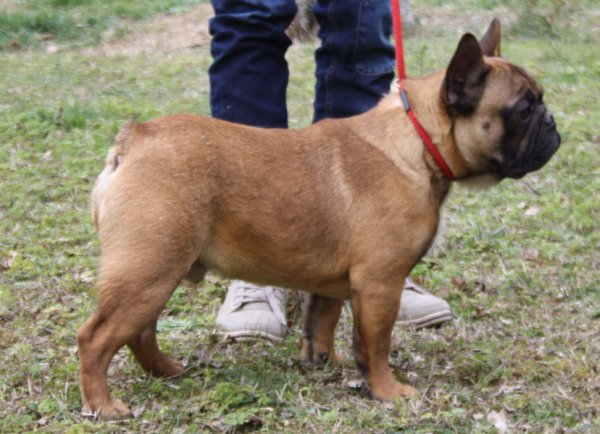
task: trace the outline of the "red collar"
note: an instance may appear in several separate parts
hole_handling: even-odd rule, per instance
[[[422,126],[416,117],[410,105],[406,91],[403,86],[406,75],[404,60],[404,55],[402,35],[402,28],[399,3],[399,0],[391,0],[392,15],[396,45],[396,57],[399,80],[399,94],[407,114],[412,122],[418,134],[422,140],[427,150],[431,155],[438,166],[449,181],[453,181],[455,178],[450,168],[429,135]]]

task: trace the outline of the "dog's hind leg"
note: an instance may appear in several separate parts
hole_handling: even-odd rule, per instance
[[[185,370],[182,364],[169,358],[159,349],[156,337],[156,331],[157,321],[154,320],[137,336],[128,342],[127,344],[139,363],[146,372],[154,376],[169,378],[181,375]]]
[[[175,377],[182,374],[185,370],[181,363],[173,360],[166,356],[159,348],[156,339],[156,330],[157,322],[156,320],[151,323],[136,337],[127,343],[129,347],[139,363],[146,372],[152,375],[160,377],[169,378]],[[185,277],[187,281],[197,284],[203,280],[206,270],[198,261],[192,265]]]
[[[84,324],[80,329],[77,336],[80,362],[80,376],[84,414],[104,419],[113,419],[129,415],[130,411],[121,401],[110,396],[107,383],[107,370],[113,356],[123,345],[128,344],[144,369],[157,375],[172,376],[182,372],[184,367],[169,359],[160,351],[156,342],[155,329],[158,316],[184,274],[186,270],[176,269],[167,269],[155,263],[149,263],[150,256],[146,256],[144,262],[129,254],[104,256],[110,259],[102,264],[98,286],[99,290],[100,305],[96,311]]]
[[[335,329],[338,322],[343,304],[343,301],[339,300],[312,294],[307,294],[303,309],[303,324],[302,355],[305,361],[319,364],[323,364],[327,362],[336,362],[340,361],[334,350],[334,339]]]
[[[82,414],[95,418],[111,419],[128,416],[131,411],[121,401],[110,396],[107,383],[107,371],[110,361],[120,346],[119,342],[113,340],[110,335],[111,331],[107,326],[103,311],[99,310],[90,317],[79,330],[77,336],[78,350],[80,362],[80,380],[82,395]]]

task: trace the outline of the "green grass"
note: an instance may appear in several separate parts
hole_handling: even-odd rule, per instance
[[[505,56],[529,69],[545,86],[547,103],[554,110],[564,144],[549,166],[519,182],[507,181],[485,192],[456,188],[446,210],[447,229],[443,242],[417,266],[414,276],[448,300],[457,319],[439,329],[416,332],[395,330],[391,360],[398,377],[423,391],[419,398],[390,405],[372,401],[362,388],[351,387],[359,376],[352,362],[345,368],[316,369],[298,362],[299,320],[294,309],[292,334],[276,347],[264,342],[228,345],[210,335],[224,291],[224,281],[207,282],[202,289],[179,288],[160,319],[160,346],[189,366],[189,373],[179,380],[167,381],[146,377],[126,351],[119,352],[111,367],[110,385],[114,393],[134,408],[137,418],[117,423],[95,423],[81,418],[75,332],[95,307],[94,278],[99,251],[88,209],[89,193],[116,131],[127,119],[148,119],[165,113],[184,112],[208,113],[208,47],[127,57],[91,55],[75,48],[92,40],[74,38],[72,47],[55,54],[43,53],[33,44],[26,50],[0,52],[0,80],[3,90],[0,109],[0,432],[176,432],[260,430],[274,432],[495,432],[488,415],[502,412],[512,432],[600,432],[600,288],[600,173],[599,132],[600,63],[597,56],[598,32],[580,28],[562,37],[507,32],[503,47]],[[457,42],[450,22],[445,28],[420,28],[406,43],[409,72],[415,76],[444,66]],[[290,123],[294,128],[311,122],[313,46],[291,48]],[[43,10],[70,17],[100,15],[95,8],[104,8],[108,18],[117,2],[45,1]],[[351,360],[351,320],[345,314],[337,333],[338,348]],[[5,14],[33,13],[34,2],[10,1]],[[565,17],[565,21],[586,23],[598,9]],[[162,1],[146,17],[169,5],[191,3]],[[32,39],[37,31],[16,26]],[[474,12],[483,4],[474,0],[468,3]]]
[[[51,40],[59,44],[69,46],[84,46],[96,44],[101,40],[102,33],[113,26],[125,31],[127,21],[140,20],[158,13],[178,13],[191,5],[203,2],[203,0],[138,0],[134,1],[122,0],[7,0],[0,3],[0,50],[15,49],[40,46],[43,41]]]

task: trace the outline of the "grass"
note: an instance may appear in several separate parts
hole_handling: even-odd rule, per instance
[[[38,47],[48,41],[72,47],[94,45],[101,41],[103,32],[111,28],[122,34],[127,33],[128,22],[147,18],[157,13],[175,13],[183,11],[191,5],[199,3],[204,0],[139,0],[135,1],[117,0],[11,0],[0,2],[0,49],[20,49],[24,47]]]
[[[20,42],[22,49],[8,48],[1,52],[0,75],[4,91],[0,104],[0,432],[195,432],[199,431],[356,432],[494,432],[494,414],[514,432],[600,432],[600,290],[600,197],[599,108],[600,64],[597,57],[598,31],[584,26],[563,35],[548,36],[539,28],[530,36],[508,29],[503,48],[505,56],[529,69],[546,87],[546,101],[555,113],[564,144],[549,166],[519,182],[509,181],[480,193],[457,187],[447,207],[445,240],[415,268],[414,276],[449,301],[456,319],[439,329],[415,332],[399,329],[394,333],[391,360],[398,377],[423,391],[418,399],[390,404],[374,403],[360,385],[355,367],[317,369],[302,365],[297,359],[299,335],[298,311],[291,306],[292,334],[276,347],[264,342],[229,345],[211,337],[215,314],[224,295],[224,281],[213,280],[200,289],[178,288],[161,318],[159,340],[166,351],[187,363],[190,372],[182,379],[167,381],[146,377],[126,351],[119,352],[111,367],[111,389],[134,408],[137,418],[115,423],[95,423],[81,418],[75,332],[95,306],[94,279],[99,248],[88,211],[88,195],[116,131],[130,118],[146,119],[172,112],[208,113],[209,47],[127,56],[97,56],[77,48],[95,42],[79,35],[57,54],[44,53],[38,43]],[[418,75],[444,66],[455,46],[454,24],[431,31],[420,27],[406,42],[409,73]],[[312,46],[291,48],[290,123],[294,128],[310,123],[313,81]],[[104,15],[102,29],[118,24],[118,2],[49,1],[35,2],[41,13],[66,17]],[[599,10],[574,9],[567,17],[548,15],[553,27],[568,28],[567,23],[587,23]],[[350,359],[351,320],[345,314],[337,333],[338,349]],[[33,1],[3,1],[4,16],[33,13]],[[133,2],[146,5],[145,19],[169,5],[184,6],[192,2]],[[427,11],[414,8],[418,16],[432,10],[450,14],[459,2],[447,2],[443,9],[430,4]],[[22,41],[35,40],[37,30],[16,24],[16,34],[22,32]],[[469,14],[494,4],[468,0]]]

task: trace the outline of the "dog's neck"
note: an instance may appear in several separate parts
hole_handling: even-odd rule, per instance
[[[413,182],[431,182],[431,174],[442,183],[446,178],[424,146],[415,146],[415,140],[406,140],[411,137],[421,142],[413,125],[406,114],[397,90],[392,88],[391,93],[385,96],[374,109],[356,118],[361,125],[355,132],[372,145],[380,150],[397,166],[403,169]],[[457,179],[464,177],[467,173],[463,157],[455,145],[452,130],[452,122],[443,105],[441,98],[441,89],[445,71],[441,71],[429,77],[417,79],[407,79],[404,84],[413,111],[452,170]]]

